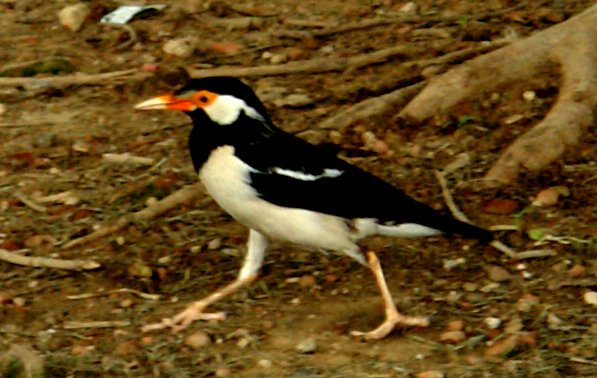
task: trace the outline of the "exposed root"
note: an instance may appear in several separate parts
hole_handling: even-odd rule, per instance
[[[544,120],[516,140],[503,154],[486,175],[492,185],[513,183],[523,170],[539,171],[558,158],[567,150],[578,144],[583,133],[594,121],[594,110],[597,106],[597,46],[594,42],[594,37],[597,33],[597,4],[582,13],[564,22],[500,49],[469,61],[430,81],[428,86],[410,103],[402,111],[398,116],[420,123],[438,113],[445,113],[458,104],[472,97],[498,90],[507,84],[531,78],[541,74],[544,66],[549,63],[557,63],[561,68],[563,79],[558,100]]]
[[[401,56],[414,55],[423,51],[426,47],[419,45],[414,48],[411,46],[403,45],[384,49],[370,53],[356,55],[351,57],[334,59],[326,58],[319,58],[308,60],[291,62],[283,64],[258,66],[252,67],[223,67],[208,69],[189,69],[188,71],[191,77],[198,78],[213,76],[249,77],[262,76],[269,76],[302,73],[319,73],[345,70],[359,68],[383,62],[396,56]]]
[[[318,126],[319,129],[344,129],[362,120],[374,117],[380,117],[402,107],[423,88],[426,82],[421,82],[410,86],[398,89],[389,93],[380,96],[367,99],[356,104],[322,121]],[[401,65],[406,69],[410,67],[420,69],[436,65],[441,65],[455,63],[503,46],[509,41],[502,40],[462,50],[452,52],[439,57],[417,61],[407,62]]]
[[[125,216],[118,219],[115,224],[107,225],[88,235],[69,241],[62,246],[63,249],[71,248],[78,245],[87,243],[115,233],[134,222],[141,221],[147,221],[153,219],[166,212],[186,202],[197,198],[204,193],[200,182],[192,185],[188,185],[140,211]]]
[[[23,86],[36,88],[57,87],[62,87],[70,85],[82,85],[86,84],[105,85],[112,85],[117,84],[132,77],[142,77],[139,75],[147,76],[147,73],[141,73],[136,69],[123,70],[97,74],[79,74],[60,76],[36,77],[0,77],[0,86],[16,87]]]

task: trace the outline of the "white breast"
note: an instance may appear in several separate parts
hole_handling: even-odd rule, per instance
[[[309,247],[331,250],[342,251],[354,249],[351,234],[346,224],[341,218],[303,209],[287,208],[275,205],[261,199],[256,192],[250,185],[250,173],[257,171],[236,157],[232,146],[222,146],[213,151],[199,173],[200,178],[209,193],[221,207],[239,222],[270,237]]]

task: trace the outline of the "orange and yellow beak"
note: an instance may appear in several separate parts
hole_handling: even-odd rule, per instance
[[[173,110],[190,111],[194,111],[198,107],[189,99],[178,98],[170,94],[166,94],[161,96],[155,97],[137,104],[134,107],[135,109],[140,110]]]

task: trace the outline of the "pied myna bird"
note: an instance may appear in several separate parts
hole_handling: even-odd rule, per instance
[[[421,237],[442,234],[458,234],[488,242],[494,239],[490,231],[448,217],[417,201],[378,177],[358,168],[322,149],[277,128],[272,122],[264,106],[250,87],[233,77],[210,77],[191,80],[182,88],[173,93],[153,98],[136,105],[135,109],[146,110],[162,109],[183,111],[191,117],[194,125],[189,136],[188,144],[194,167],[208,192],[219,205],[236,220],[249,228],[248,249],[237,279],[230,284],[193,303],[180,313],[159,323],[145,326],[144,331],[167,328],[177,331],[200,319],[219,319],[225,317],[223,313],[204,313],[205,308],[255,280],[264,260],[264,256],[270,240],[280,240],[312,249],[331,251],[347,255],[372,270],[385,303],[385,321],[377,328],[369,332],[352,332],[367,339],[378,339],[386,336],[397,326],[428,326],[429,320],[425,317],[404,316],[398,312],[386,284],[380,264],[374,252],[368,252],[366,257],[356,243],[360,239],[375,235],[402,237]]]

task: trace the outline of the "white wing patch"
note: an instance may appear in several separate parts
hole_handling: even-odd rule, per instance
[[[244,111],[246,115],[257,120],[264,121],[264,117],[253,108],[247,105],[246,102],[231,95],[220,95],[213,103],[203,108],[204,110],[211,120],[221,125],[229,125],[235,122],[238,118],[241,111]]]
[[[402,224],[391,226],[382,225],[378,225],[377,230],[379,234],[387,236],[402,237],[408,238],[409,237],[421,237],[432,236],[442,234],[442,231],[426,226],[414,223],[402,223]]]
[[[345,172],[340,170],[336,169],[325,168],[323,173],[319,175],[315,175],[297,171],[276,167],[272,169],[275,173],[289,177],[299,180],[306,181],[313,181],[317,180],[321,178],[333,178],[338,177]]]

